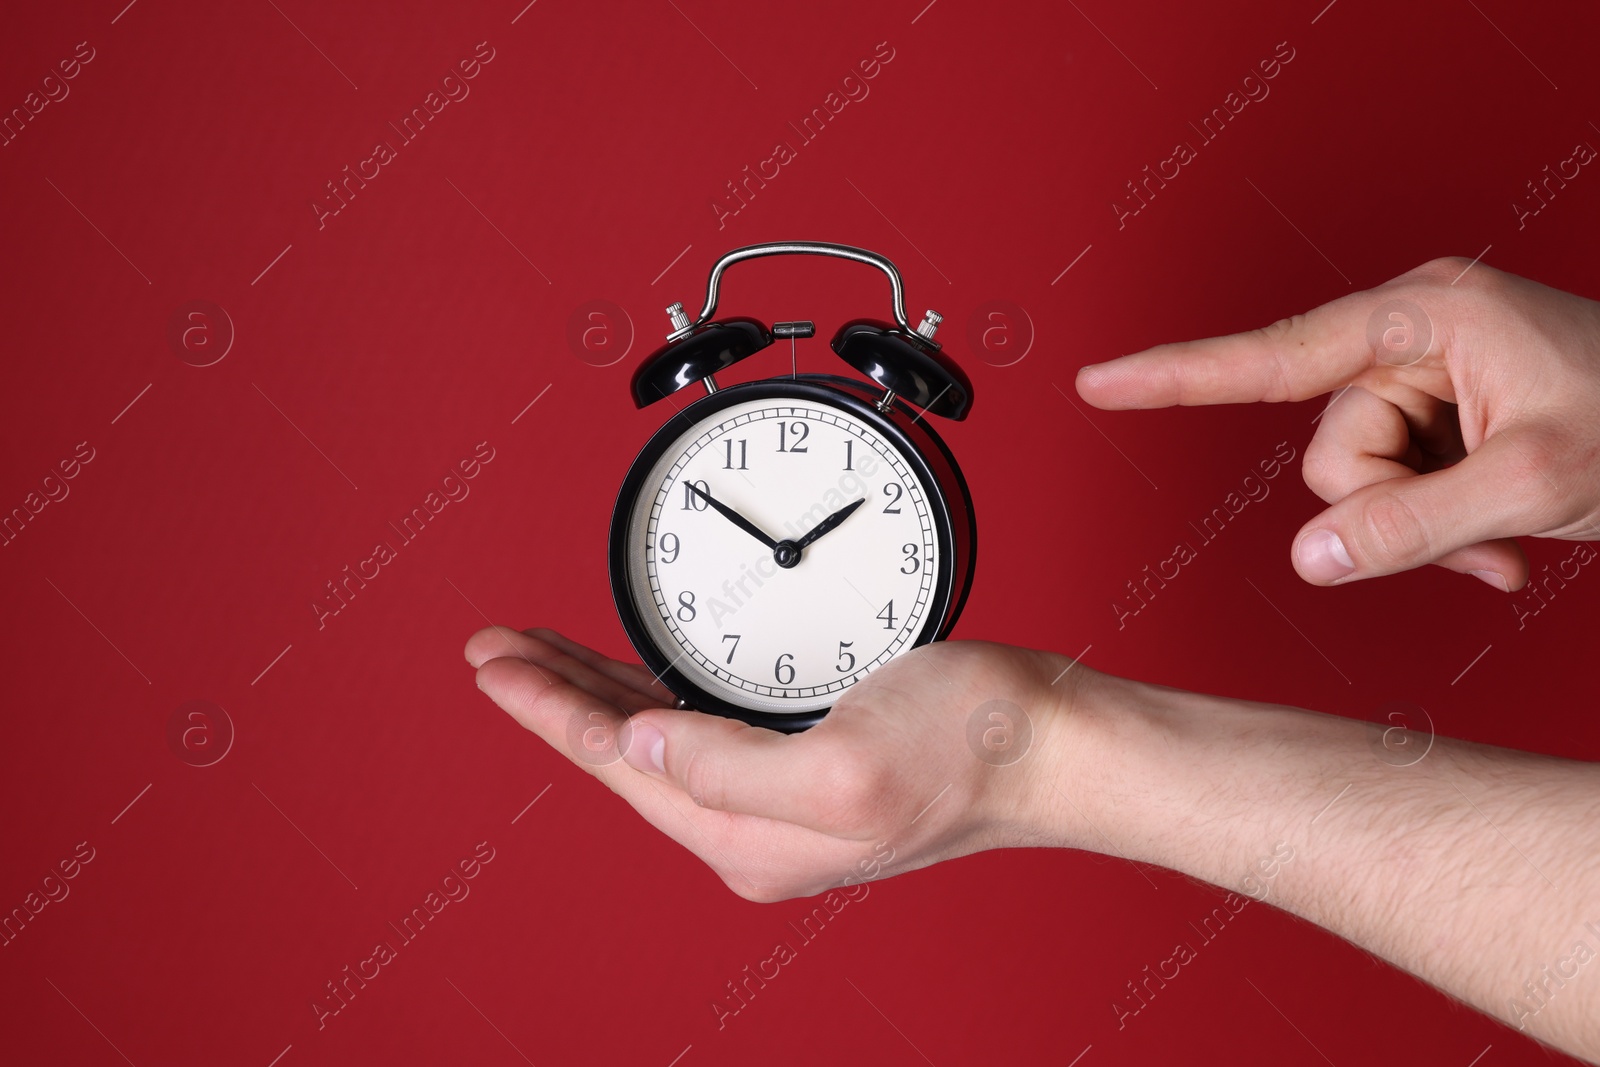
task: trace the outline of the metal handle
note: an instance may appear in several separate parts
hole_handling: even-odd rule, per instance
[[[754,245],[732,250],[719,259],[710,271],[704,307],[694,322],[674,330],[668,339],[677,339],[709,320],[717,308],[721,275],[729,267],[741,261],[778,255],[805,254],[827,256],[851,260],[875,267],[887,275],[891,283],[894,319],[898,326],[907,333],[914,333],[905,313],[903,284],[900,274],[893,263],[879,254],[858,247],[824,242],[794,241]]]

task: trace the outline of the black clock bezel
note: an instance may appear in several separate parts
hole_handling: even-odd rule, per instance
[[[625,632],[644,664],[688,707],[782,732],[798,732],[820,723],[832,707],[801,713],[773,713],[743,707],[706,692],[676,668],[651,638],[633,598],[627,556],[628,525],[650,471],[668,447],[694,425],[726,408],[749,401],[791,399],[835,408],[861,420],[882,436],[909,466],[926,492],[941,559],[924,621],[907,651],[948,634],[970,591],[975,551],[975,524],[968,487],[949,450],[924,420],[919,427],[897,407],[888,417],[853,391],[867,392],[860,382],[829,375],[803,375],[793,378],[767,379],[720,388],[677,413],[655,432],[633,462],[619,490],[610,526],[608,560],[613,597]],[[950,475],[944,479],[897,417],[933,443]]]

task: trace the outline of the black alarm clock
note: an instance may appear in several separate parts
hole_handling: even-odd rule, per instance
[[[901,276],[891,261],[865,249],[820,242],[781,242],[738,248],[719,259],[710,271],[704,307],[692,323],[679,302],[666,309],[674,325],[665,345],[645,359],[632,377],[632,398],[641,409],[698,381],[707,393],[676,413],[647,443],[623,479],[609,531],[611,587],[624,629],[643,662],[687,707],[787,733],[814,726],[846,690],[888,661],[951,632],[971,589],[977,530],[968,486],[950,450],[928,424],[927,414],[961,421],[972,409],[972,386],[933,338],[941,317],[931,310],[915,330],[907,322]],[[795,373],[719,388],[713,375],[785,338],[811,337],[812,322],[766,324],[747,317],[712,321],[723,271],[740,261],[789,253],[831,256],[876,266],[891,282],[894,324],[865,319],[848,322],[832,337],[831,349],[866,378]]]

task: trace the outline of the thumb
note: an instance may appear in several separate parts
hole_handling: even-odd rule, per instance
[[[1546,510],[1544,484],[1504,434],[1492,437],[1460,463],[1433,473],[1392,478],[1362,487],[1340,500],[1304,526],[1292,545],[1292,564],[1303,579],[1317,585],[1331,585],[1400,572],[1436,562],[1455,570],[1492,570],[1502,581],[1480,574],[1490,584],[1516,590],[1526,581],[1526,561],[1513,543],[1494,542],[1538,529],[1541,512]]]
[[[625,762],[634,770],[675,783],[701,807],[780,820],[814,829],[823,829],[840,807],[840,793],[851,791],[845,780],[859,760],[853,760],[825,735],[815,730],[791,736],[702,712],[655,709],[632,715],[624,729],[620,744]]]

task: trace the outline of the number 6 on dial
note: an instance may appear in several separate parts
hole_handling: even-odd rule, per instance
[[[643,362],[632,380],[634,399],[640,408],[698,380],[708,394],[674,415],[647,443],[625,477],[612,519],[609,549],[611,580],[621,622],[645,664],[689,707],[788,732],[814,725],[856,681],[915,646],[945,637],[961,612],[973,575],[976,529],[969,491],[955,460],[924,415],[964,419],[971,405],[971,385],[932,340],[939,318],[934,312],[914,331],[905,318],[900,276],[888,259],[848,246],[797,242],[737,249],[712,267],[705,307],[694,322],[675,304],[670,342]],[[845,324],[832,339],[831,349],[873,383],[834,375],[793,374],[718,389],[713,374],[771,344],[774,336],[810,337],[810,322],[764,324],[748,318],[713,321],[720,275],[733,262],[774,254],[822,254],[874,265],[891,278],[896,326],[864,319]]]

